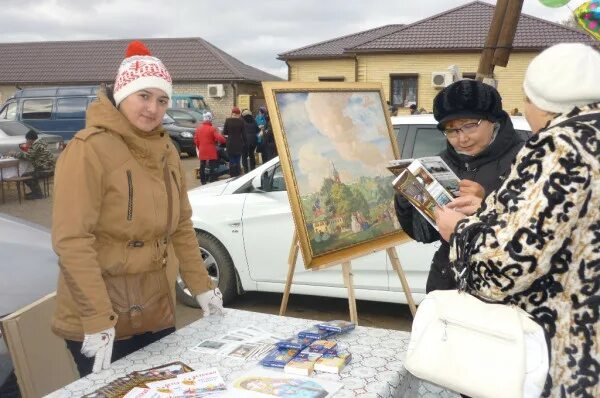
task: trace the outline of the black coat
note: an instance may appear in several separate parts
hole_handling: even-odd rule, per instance
[[[226,118],[222,133],[225,136],[227,136],[227,142],[226,146],[228,155],[241,155],[244,151],[246,144],[246,138],[244,132],[244,122],[241,118]]]
[[[244,117],[244,130],[247,148],[255,148],[257,144],[257,136],[260,130],[254,119],[251,115],[250,118]]]
[[[476,156],[460,155],[448,142],[446,149],[439,154],[460,179],[467,179],[478,183],[484,187],[486,196],[499,187],[510,172],[512,162],[529,137],[515,131],[509,116],[505,112],[503,117],[500,121],[500,128],[496,137],[490,146]],[[403,230],[416,241],[430,243],[440,240],[441,246],[434,255],[426,286],[426,291],[455,289],[457,285],[449,265],[449,244],[441,238],[439,234],[413,207],[401,194],[396,193],[395,200],[396,213]]]

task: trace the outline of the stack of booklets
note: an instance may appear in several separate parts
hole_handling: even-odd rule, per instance
[[[207,354],[232,357],[242,360],[256,360],[262,357],[266,353],[271,351],[274,345],[281,337],[276,338],[270,333],[254,326],[247,326],[245,328],[234,330],[216,338],[207,339],[202,341],[191,349],[192,351],[202,355]]]
[[[314,325],[319,329],[329,331],[338,334],[345,333],[354,329],[356,325],[354,323],[342,320],[332,320],[334,321],[325,322]]]
[[[282,368],[288,373],[309,376],[316,370],[327,372],[339,373],[350,360],[352,355],[344,351],[338,352],[337,342],[327,339],[336,334],[345,333],[354,329],[356,324],[341,320],[336,320],[317,324],[310,328],[299,332],[297,337],[286,339],[278,342],[275,347],[261,362],[262,366]]]
[[[314,366],[314,370],[323,372],[332,373],[340,373],[345,366],[350,362],[352,357],[350,353],[346,352],[339,351],[335,353],[325,353],[316,361]]]
[[[393,182],[394,188],[406,198],[424,217],[427,221],[437,229],[434,213],[436,207],[442,207],[453,200],[454,197],[458,195],[460,180],[440,156],[438,156],[415,159],[403,159],[391,161],[388,168],[396,177]]]

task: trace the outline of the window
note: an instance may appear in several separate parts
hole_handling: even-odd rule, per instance
[[[278,164],[264,172],[261,176],[261,187],[263,191],[270,192],[285,191],[286,189],[284,177],[281,168],[280,164]]]
[[[391,106],[408,107],[412,102],[417,103],[417,85],[418,77],[414,75],[410,76],[398,76],[390,75],[391,87]]]
[[[343,82],[345,81],[345,77],[343,76],[319,76],[318,80],[321,82],[325,81],[326,82]]]
[[[273,174],[271,186],[271,191],[286,191],[286,187],[284,177],[280,165],[278,164],[275,169]]]
[[[194,118],[188,114],[184,112],[178,111],[174,111],[174,110],[170,112],[170,116],[178,122],[185,122],[194,124],[195,122]]]
[[[408,130],[408,126],[406,125],[394,125],[394,130],[396,137],[397,144],[400,151],[402,151],[401,156],[403,157],[407,156],[410,157],[410,154],[408,154],[404,153],[405,143],[407,136]]]
[[[50,119],[51,117],[53,101],[52,99],[34,99],[30,100],[23,101],[22,119]]]
[[[88,102],[88,98],[65,98],[57,100],[57,110],[56,119],[64,119],[85,118],[85,113]]]
[[[442,132],[436,128],[432,127],[420,127],[416,129],[416,135],[412,157],[417,158],[427,156],[433,156],[438,154],[445,149],[447,140]]]
[[[191,98],[192,107],[196,109],[206,109],[208,108],[204,100],[200,98]]]
[[[1,111],[0,115],[0,119],[12,120],[16,120],[17,118],[17,104],[16,102],[12,102],[5,106],[5,108]]]

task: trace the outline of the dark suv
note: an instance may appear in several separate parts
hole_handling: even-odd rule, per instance
[[[169,134],[174,145],[179,153],[187,153],[191,157],[196,157],[196,147],[194,141],[194,135],[195,131],[192,127],[187,127],[176,124],[175,120],[168,115],[166,113],[163,118],[163,126]]]

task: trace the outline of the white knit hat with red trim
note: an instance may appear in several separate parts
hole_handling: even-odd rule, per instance
[[[148,88],[155,88],[163,90],[170,99],[172,94],[172,78],[160,59],[153,57],[145,45],[139,41],[133,41],[127,46],[126,57],[120,65],[114,86],[113,94],[117,107],[128,96],[140,90]]]

